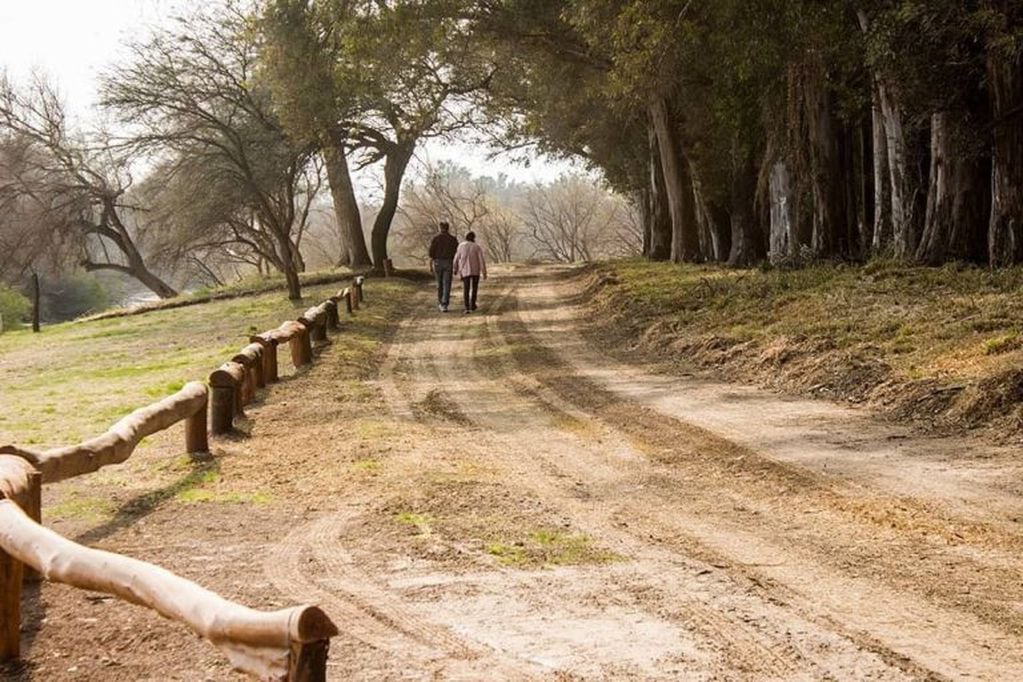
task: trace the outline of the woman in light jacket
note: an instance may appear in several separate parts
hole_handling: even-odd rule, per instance
[[[475,233],[471,231],[465,235],[465,241],[458,246],[453,263],[453,271],[462,279],[465,308],[465,315],[477,309],[477,296],[480,278],[487,279],[487,270],[483,250],[475,241]]]

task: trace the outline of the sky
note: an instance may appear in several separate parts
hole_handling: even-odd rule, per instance
[[[134,37],[143,37],[150,28],[168,22],[199,0],[0,0],[0,67],[17,80],[25,79],[35,70],[41,71],[56,82],[64,96],[73,121],[87,123],[96,116],[97,85],[99,76],[105,67],[124,55],[123,43]],[[467,144],[435,141],[425,146],[419,155],[432,161],[453,160],[466,166],[476,174],[496,175],[502,173],[519,182],[548,181],[571,168],[569,164],[533,157],[528,168],[503,157],[488,159],[487,151]],[[357,180],[369,195],[378,183],[368,174]]]

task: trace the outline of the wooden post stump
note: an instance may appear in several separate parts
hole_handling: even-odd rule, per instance
[[[345,288],[342,292],[341,296],[344,300],[347,314],[352,315],[354,308],[353,299],[350,288]]]
[[[383,262],[383,271],[385,277],[389,277],[393,276],[393,263],[391,258],[385,258]]]
[[[329,650],[330,639],[324,639],[311,642],[297,642],[292,644],[289,659],[289,671],[288,678],[289,682],[326,682],[326,666]]]
[[[326,312],[326,328],[330,331],[338,331],[340,328],[340,320],[338,310],[338,301],[336,297],[330,297],[323,305]]]
[[[23,576],[23,565],[1,549],[0,551],[0,661],[8,661],[17,660],[20,655],[20,639],[21,607]]]
[[[241,387],[247,373],[243,365],[235,362],[228,362],[210,374],[209,381],[211,389],[210,410],[211,432],[215,434],[229,433],[234,427],[234,417],[242,415],[241,396]]]
[[[312,362],[312,347],[309,332],[304,326],[299,329],[296,329],[289,342],[292,357],[292,361],[295,368],[299,368]]]
[[[251,342],[262,345],[263,382],[262,386],[278,381],[278,366],[277,349],[279,342],[276,338],[268,337],[265,335],[256,335],[249,338]]]
[[[186,451],[189,454],[200,454],[209,452],[207,428],[208,428],[207,412],[209,400],[207,399],[199,410],[185,419],[185,429]]]
[[[365,301],[364,288],[365,276],[359,276],[355,278],[355,282],[358,302],[361,306]]]
[[[26,491],[24,511],[34,522],[42,524],[42,474],[36,470],[28,474],[28,484],[26,487]],[[38,572],[30,567],[24,565],[23,570],[23,580],[26,582],[38,582],[41,578]]]

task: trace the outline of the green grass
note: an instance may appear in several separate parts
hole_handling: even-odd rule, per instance
[[[45,447],[69,444],[104,432],[112,423],[129,412],[175,392],[187,381],[201,380],[246,343],[252,332],[274,328],[338,291],[339,283],[305,287],[303,302],[289,302],[282,290],[179,308],[155,310],[144,314],[52,325],[35,335],[26,330],[0,334],[0,390],[4,407],[0,428],[0,441]],[[405,281],[372,279],[367,284],[368,307],[357,314],[357,324],[346,326],[346,341],[330,350],[343,365],[366,366],[368,356],[378,350],[381,330],[394,321],[386,318],[401,306],[414,286]],[[286,348],[280,364],[282,377],[290,372]],[[367,436],[380,433],[381,428],[367,427]]]
[[[512,541],[504,540],[491,542],[486,545],[487,553],[494,556],[504,565],[519,568],[572,565],[584,565],[603,564],[621,560],[621,557],[594,544],[591,538],[581,533],[571,533],[558,529],[545,528],[531,532],[523,539]]]

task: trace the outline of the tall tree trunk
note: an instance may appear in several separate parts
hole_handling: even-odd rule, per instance
[[[874,72],[871,76],[871,143],[873,180],[872,185],[874,193],[873,204],[873,224],[870,245],[871,255],[879,255],[891,246],[893,239],[891,207],[891,187],[888,164],[889,155],[884,117],[881,104],[882,86],[879,75]],[[858,10],[857,14],[862,31],[866,34],[870,29],[870,21],[864,10]]]
[[[32,272],[32,293],[33,297],[32,302],[32,332],[37,334],[40,330],[40,283],[38,273]]]
[[[989,47],[987,71],[993,114],[995,123],[992,162],[991,214],[988,230],[989,263],[995,267],[1017,264],[1023,262],[1023,53],[1011,57]]]
[[[701,251],[703,255],[703,259],[715,262],[723,262],[727,261],[731,247],[731,229],[729,213],[727,208],[707,197],[695,169],[691,167],[691,176],[693,180],[693,189]]]
[[[374,223],[371,236],[373,261],[375,270],[382,272],[384,260],[388,257],[387,246],[389,232],[398,204],[401,186],[406,168],[412,157],[415,146],[414,142],[405,141],[397,144],[386,154],[384,173],[385,181],[383,201]]]
[[[982,244],[990,209],[989,164],[983,159],[973,158],[958,142],[950,121],[950,113],[940,112],[931,116],[931,160],[928,195],[924,229],[916,254],[917,261],[936,266],[949,260],[977,260],[980,255],[976,246]]]
[[[650,207],[651,232],[650,247],[647,255],[651,260],[660,261],[670,260],[671,255],[672,233],[672,224],[664,178],[663,169],[660,158],[658,139],[651,123],[649,130],[650,162],[650,189],[649,193]]]
[[[889,181],[892,230],[892,253],[897,258],[911,258],[914,254],[919,236],[920,213],[918,206],[922,194],[921,184],[912,154],[912,144],[892,85],[881,82],[878,86],[879,99],[884,129]]]
[[[855,128],[853,158],[853,170],[856,178],[854,199],[856,208],[855,221],[858,251],[855,255],[862,262],[870,258],[873,237],[874,219],[874,198],[871,143],[872,131],[872,120],[862,121]]]
[[[769,248],[769,258],[772,263],[778,263],[798,254],[798,247],[795,237],[796,230],[795,203],[791,178],[786,163],[781,159],[773,164],[769,179],[770,225]]]
[[[730,190],[730,211],[731,241],[728,264],[732,266],[747,266],[755,264],[762,258],[762,242],[754,205],[754,197],[756,189],[757,174],[756,167],[750,155],[746,154],[739,161],[737,168],[733,169]]]
[[[301,300],[302,296],[301,284],[295,258],[294,247],[289,230],[274,229],[273,232],[277,241],[280,262],[277,266],[284,274],[288,291],[289,300]]]
[[[651,243],[653,227],[652,222],[652,210],[650,192],[649,187],[645,187],[638,191],[635,200],[638,204],[641,215],[643,230],[641,252],[643,256],[649,258],[651,251]]]
[[[342,142],[325,146],[323,151],[332,200],[341,235],[341,242],[339,250],[340,262],[354,268],[368,267],[372,264],[367,247],[362,227],[361,213],[355,193],[346,156],[346,150]]]
[[[670,113],[667,101],[662,97],[656,97],[650,105],[650,115],[656,134],[672,223],[672,248],[671,259],[675,262],[695,262],[700,260],[700,248],[692,179],[676,123]]]

